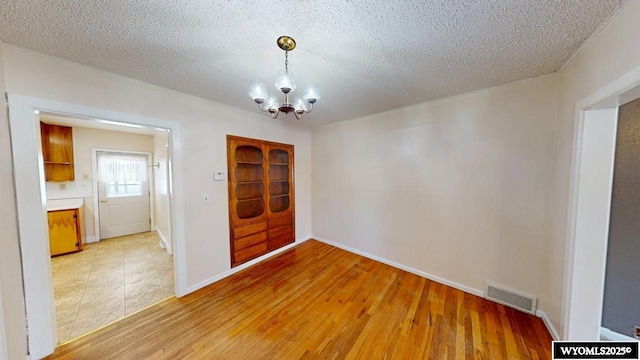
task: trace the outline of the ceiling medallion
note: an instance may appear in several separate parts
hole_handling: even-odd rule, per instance
[[[288,52],[294,50],[296,46],[295,40],[288,36],[280,36],[277,41],[278,46],[285,51],[285,68],[278,71],[275,82],[275,87],[284,94],[283,102],[279,102],[277,97],[269,93],[264,83],[258,79],[250,81],[249,95],[258,105],[261,111],[270,112],[275,120],[281,111],[286,114],[293,112],[296,118],[300,119],[302,114],[313,111],[313,105],[320,97],[317,84],[312,84],[306,87],[302,95],[296,96],[291,104],[289,101],[289,94],[295,90],[296,86],[292,72],[288,67]]]

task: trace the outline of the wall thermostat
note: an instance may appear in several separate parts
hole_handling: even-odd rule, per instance
[[[218,172],[214,172],[214,180],[217,181],[224,181],[225,179],[225,172],[221,171],[216,171]]]

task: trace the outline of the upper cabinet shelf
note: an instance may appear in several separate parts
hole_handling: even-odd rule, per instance
[[[240,145],[235,148],[234,155],[236,163],[261,164],[263,163],[263,153],[261,148],[253,145]]]
[[[40,122],[42,150],[44,159],[45,175],[45,180],[61,182],[74,180],[74,158],[73,149],[72,128],[63,126],[50,125]]]
[[[269,152],[269,163],[272,165],[288,165],[289,163],[289,155],[287,151],[282,149],[271,149]]]

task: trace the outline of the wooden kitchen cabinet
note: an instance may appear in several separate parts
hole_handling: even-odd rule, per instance
[[[49,236],[51,256],[53,256],[75,252],[82,250],[82,231],[83,233],[82,207],[79,208],[54,211],[48,211]]]
[[[45,124],[40,122],[41,134],[41,139],[46,181],[52,181],[61,182],[74,180],[74,158],[73,149],[72,128],[70,127]]]
[[[293,174],[294,146],[290,145],[227,135],[228,176],[230,231],[231,265],[235,266],[260,256],[295,241],[294,181]]]

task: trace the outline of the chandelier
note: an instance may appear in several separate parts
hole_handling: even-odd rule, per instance
[[[288,36],[280,36],[277,41],[278,46],[285,51],[285,68],[278,71],[275,82],[275,87],[284,94],[282,103],[276,96],[269,94],[264,83],[258,79],[250,81],[249,91],[249,95],[257,104],[261,111],[271,113],[274,120],[281,111],[287,114],[293,111],[296,119],[300,119],[302,114],[311,112],[313,109],[313,105],[320,97],[317,84],[312,84],[306,87],[302,95],[297,95],[291,103],[289,99],[290,93],[296,90],[296,86],[292,71],[288,69],[288,52],[294,50],[296,46],[295,40]]]

